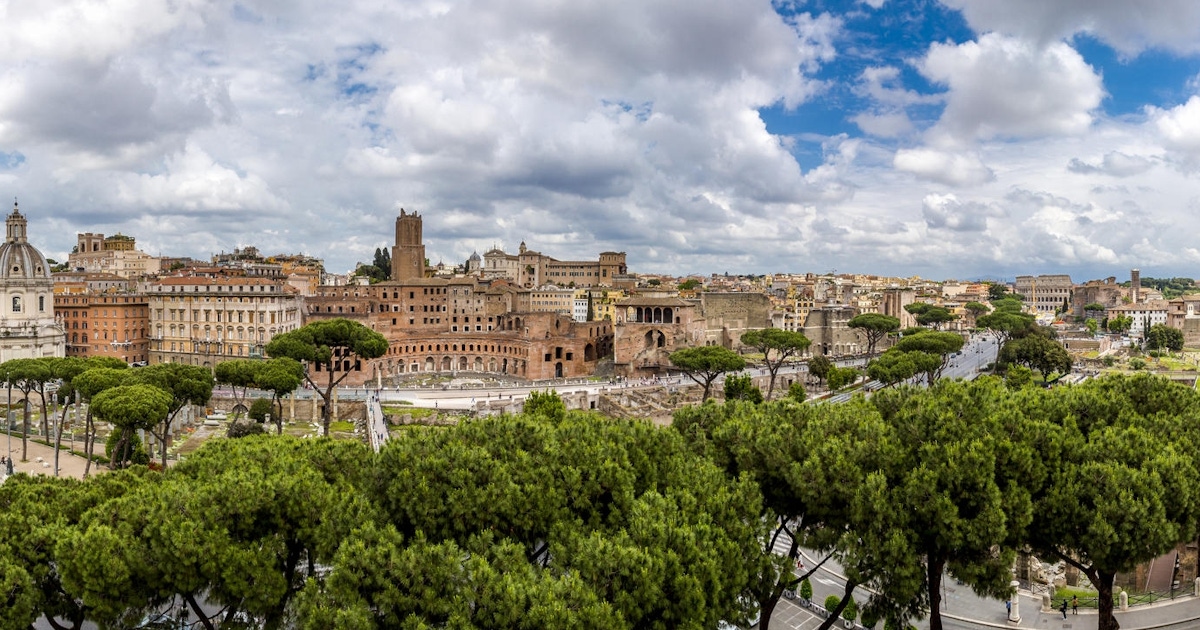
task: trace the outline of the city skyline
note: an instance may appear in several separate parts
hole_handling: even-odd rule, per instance
[[[682,274],[830,271],[950,279],[1065,273],[1078,280],[1126,275],[1135,266],[1149,277],[1184,276],[1200,262],[1197,168],[1200,144],[1200,6],[1180,0],[1133,8],[1129,3],[951,0],[629,2],[546,4],[535,0],[473,3],[407,2],[380,9],[350,4],[128,1],[0,5],[0,38],[11,59],[0,78],[0,190],[20,199],[32,239],[49,257],[64,261],[78,232],[129,233],[147,253],[201,258],[253,244],[265,253],[300,252],[323,258],[329,271],[346,271],[387,243],[400,206],[423,215],[430,262],[456,264],[495,245],[513,252],[519,243],[564,261],[579,252],[625,251],[632,272]]]

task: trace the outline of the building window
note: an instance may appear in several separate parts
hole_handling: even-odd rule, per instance
[[[18,313],[22,311],[22,305],[20,297],[12,297],[12,310],[14,313]]]

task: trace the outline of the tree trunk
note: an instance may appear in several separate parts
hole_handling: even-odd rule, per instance
[[[57,478],[59,475],[59,461],[61,441],[62,429],[63,421],[66,419],[61,417],[57,423],[54,445],[54,474]],[[66,413],[66,409],[64,406],[63,417]]]
[[[216,630],[210,619],[205,615],[192,595],[188,593],[185,597],[187,602],[192,608],[197,618],[207,630]]]
[[[838,620],[842,612],[848,604],[857,585],[854,581],[847,580],[842,598],[841,598],[837,607],[833,610],[829,612],[829,617],[824,620],[817,630],[829,630]],[[933,619],[931,616],[931,623]]]
[[[86,416],[85,425],[84,448],[86,462],[85,463],[84,479],[88,478],[92,461],[92,457],[94,446],[94,439],[92,435],[94,427],[90,406]]]
[[[940,614],[941,600],[941,583],[945,562],[943,558],[936,558],[930,557],[927,561],[927,587],[929,592],[930,612],[930,630],[942,630],[942,622]]]
[[[1085,572],[1098,591],[1098,607],[1099,613],[1098,630],[1118,630],[1120,626],[1114,615],[1113,584],[1115,573],[1092,569]]]
[[[764,601],[759,601],[760,611],[760,621],[758,626],[760,630],[770,630],[770,622],[782,591],[782,589],[777,588],[772,590],[772,594]]]
[[[22,447],[22,461],[28,461],[27,448],[27,440],[30,427],[30,407],[26,392],[26,396],[23,407],[23,424]]]
[[[327,388],[322,393],[318,390],[321,394],[324,402],[322,413],[323,436],[328,437],[330,429],[332,409],[331,400],[333,391],[335,384],[331,373]]]
[[[776,365],[772,368],[772,364],[768,361],[768,369],[770,376],[767,393],[764,401],[769,401],[771,400],[776,380],[777,372],[781,365]]]
[[[49,442],[49,417],[46,399],[45,397],[44,386],[38,389],[41,401],[42,419],[42,434]]]
[[[161,436],[155,435],[156,438],[159,442],[159,446],[161,454],[161,464],[164,471],[166,470],[167,464],[167,441],[172,417],[170,415],[164,423],[164,424]]]

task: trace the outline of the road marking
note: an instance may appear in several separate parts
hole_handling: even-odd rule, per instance
[[[835,581],[822,578],[816,578],[816,581],[822,584],[829,586],[840,586],[840,583]]]

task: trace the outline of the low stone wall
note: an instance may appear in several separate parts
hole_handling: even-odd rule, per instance
[[[318,395],[307,399],[290,397],[283,400],[283,411],[285,420],[308,421],[320,421],[323,401]],[[350,421],[366,421],[366,402],[359,400],[335,400],[333,402],[333,416],[335,420]],[[213,396],[208,405],[209,409],[223,412],[227,415],[231,415],[237,403],[233,397],[219,397]],[[248,408],[250,401],[242,403]]]

